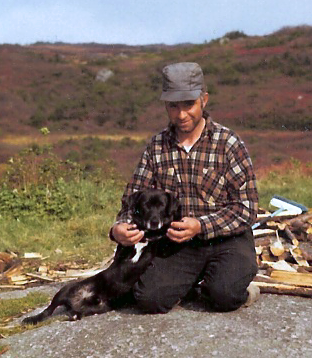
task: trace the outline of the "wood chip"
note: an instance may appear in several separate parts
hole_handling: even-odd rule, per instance
[[[19,281],[23,281],[27,280],[27,277],[24,275],[13,275],[9,277],[9,281],[12,283]]]
[[[25,253],[24,256],[25,259],[41,259],[43,258],[41,254],[40,253],[30,252],[29,253]]]
[[[254,237],[259,237],[271,235],[275,233],[275,230],[269,229],[256,229],[252,231],[254,232],[253,233]]]
[[[55,282],[55,280],[49,277],[36,274],[28,273],[26,273],[26,276],[38,279],[43,281],[50,282]]]
[[[268,266],[273,268],[274,270],[279,271],[297,272],[295,268],[294,268],[288,263],[284,260],[280,260],[276,262],[266,261],[261,261],[264,263],[268,265]]]
[[[292,255],[292,256],[298,264],[300,266],[308,267],[310,266],[308,262],[304,259],[302,250],[298,247],[294,247],[296,248],[290,248],[290,250],[289,250]]]

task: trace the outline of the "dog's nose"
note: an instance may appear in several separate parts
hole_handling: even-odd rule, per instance
[[[157,220],[152,220],[151,219],[150,224],[151,229],[157,229],[159,226],[159,221]]]

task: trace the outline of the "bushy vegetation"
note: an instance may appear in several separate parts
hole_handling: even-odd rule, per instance
[[[225,34],[224,37],[229,38],[227,39],[234,40],[240,38],[246,38],[247,36],[244,32],[236,30],[237,31],[232,31]]]
[[[108,232],[118,211],[124,184],[107,161],[106,170],[98,168],[87,169],[78,163],[59,159],[50,147],[33,146],[26,149],[11,159],[6,174],[2,179],[0,195],[0,209],[1,237],[0,252],[7,249],[21,253],[28,251],[36,251],[51,257],[51,260],[60,260],[65,257],[75,259],[80,258],[91,262],[100,261],[111,252],[113,246],[108,239]]]
[[[40,147],[36,145],[25,149],[17,156],[10,159],[8,169],[2,180],[2,184],[0,194],[0,210],[2,217],[10,216],[19,219],[25,216],[55,216],[61,219],[68,219],[72,214],[73,203],[69,202],[74,198],[69,197],[68,183],[80,183],[81,169],[76,163],[68,161],[61,161],[54,155],[49,146]]]

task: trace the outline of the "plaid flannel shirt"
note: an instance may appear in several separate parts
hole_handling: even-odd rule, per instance
[[[253,224],[257,216],[258,200],[255,177],[250,157],[242,141],[233,131],[214,122],[206,114],[206,125],[199,139],[188,153],[179,143],[174,128],[170,125],[158,135],[154,136],[144,152],[131,180],[127,186],[122,199],[122,208],[117,216],[117,220],[122,222],[131,221],[131,214],[128,209],[126,198],[135,191],[153,187],[174,193],[179,199],[182,204],[183,216],[194,217],[200,221],[202,231],[199,237],[206,240],[218,237],[238,234],[244,231]]]

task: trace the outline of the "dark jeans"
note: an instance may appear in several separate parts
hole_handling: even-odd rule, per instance
[[[237,309],[246,302],[248,295],[246,289],[257,272],[256,256],[252,232],[249,230],[244,233],[236,236],[224,237],[205,242],[195,238],[188,243],[178,244],[168,241],[167,248],[160,252],[134,287],[133,294],[138,305],[143,311],[153,313],[166,313],[181,299],[185,297],[198,281],[203,280],[200,286],[203,297],[207,298],[212,308],[218,311],[229,311]],[[166,255],[168,248],[171,253]]]

